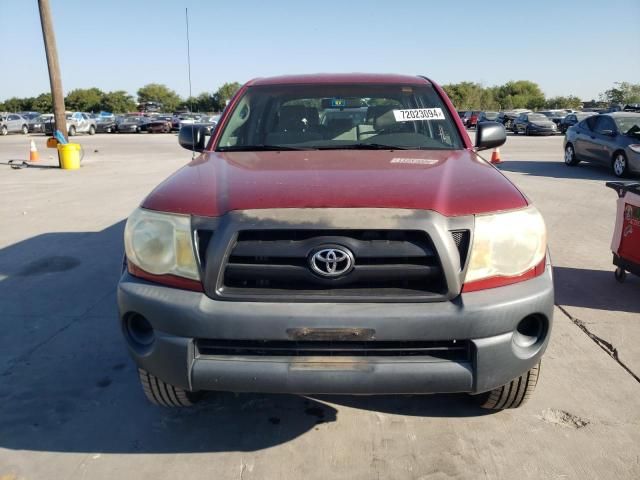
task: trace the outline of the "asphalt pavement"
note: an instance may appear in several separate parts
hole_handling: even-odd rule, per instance
[[[640,479],[640,278],[629,276],[625,285],[614,281],[610,245],[615,215],[615,193],[603,185],[614,176],[603,168],[586,165],[570,168],[562,163],[562,137],[510,137],[501,151],[504,162],[499,168],[537,205],[546,219],[555,273],[557,305],[551,343],[543,362],[540,381],[532,400],[521,409],[494,413],[479,409],[466,395],[373,397],[219,394],[190,410],[169,410],[151,406],[145,400],[118,328],[115,293],[122,261],[122,233],[126,217],[156,184],[190,160],[191,154],[178,146],[176,135],[101,135],[74,138],[83,145],[84,157],[80,171],[59,171],[54,151],[45,148],[45,137],[12,135],[0,139],[0,480],[45,479],[308,479],[418,479],[485,478]],[[42,158],[36,167],[10,169],[7,161],[28,159],[30,138],[35,140]]]

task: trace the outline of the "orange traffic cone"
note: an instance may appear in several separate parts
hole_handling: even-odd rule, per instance
[[[30,145],[30,156],[29,161],[31,162],[35,162],[39,161],[39,153],[36,147],[34,140],[31,140]]]
[[[491,162],[493,164],[500,164],[501,162],[499,148],[495,148],[493,152],[492,151]]]

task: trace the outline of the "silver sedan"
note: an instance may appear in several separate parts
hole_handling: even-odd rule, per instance
[[[596,163],[609,166],[617,177],[624,177],[634,173],[640,175],[640,114],[629,112],[616,112],[608,114],[603,114],[590,117],[569,128],[564,139],[564,160],[566,165],[574,166],[583,161]]]

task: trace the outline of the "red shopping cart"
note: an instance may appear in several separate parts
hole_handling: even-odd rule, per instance
[[[617,267],[615,271],[615,278],[620,282],[624,282],[627,271],[640,276],[640,183],[607,182],[606,186],[615,190],[618,194],[616,222],[611,247],[613,254],[613,264]]]

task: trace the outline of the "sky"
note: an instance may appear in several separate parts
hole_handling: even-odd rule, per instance
[[[618,81],[640,82],[640,0],[549,0],[521,1],[411,0],[395,1],[353,0],[293,1],[147,0],[50,0],[65,93],[76,88],[97,87],[105,91],[124,90],[134,95],[138,88],[150,82],[163,83],[183,96],[189,95],[185,17],[185,7],[189,9],[192,93],[213,92],[226,81],[244,82],[256,77],[296,73],[335,72],[366,72],[422,74],[441,84],[470,81],[490,86],[521,79],[537,82],[547,96],[574,94],[586,101],[594,98]],[[34,96],[50,89],[36,0],[0,0],[0,30],[5,43],[0,53],[0,98]]]

